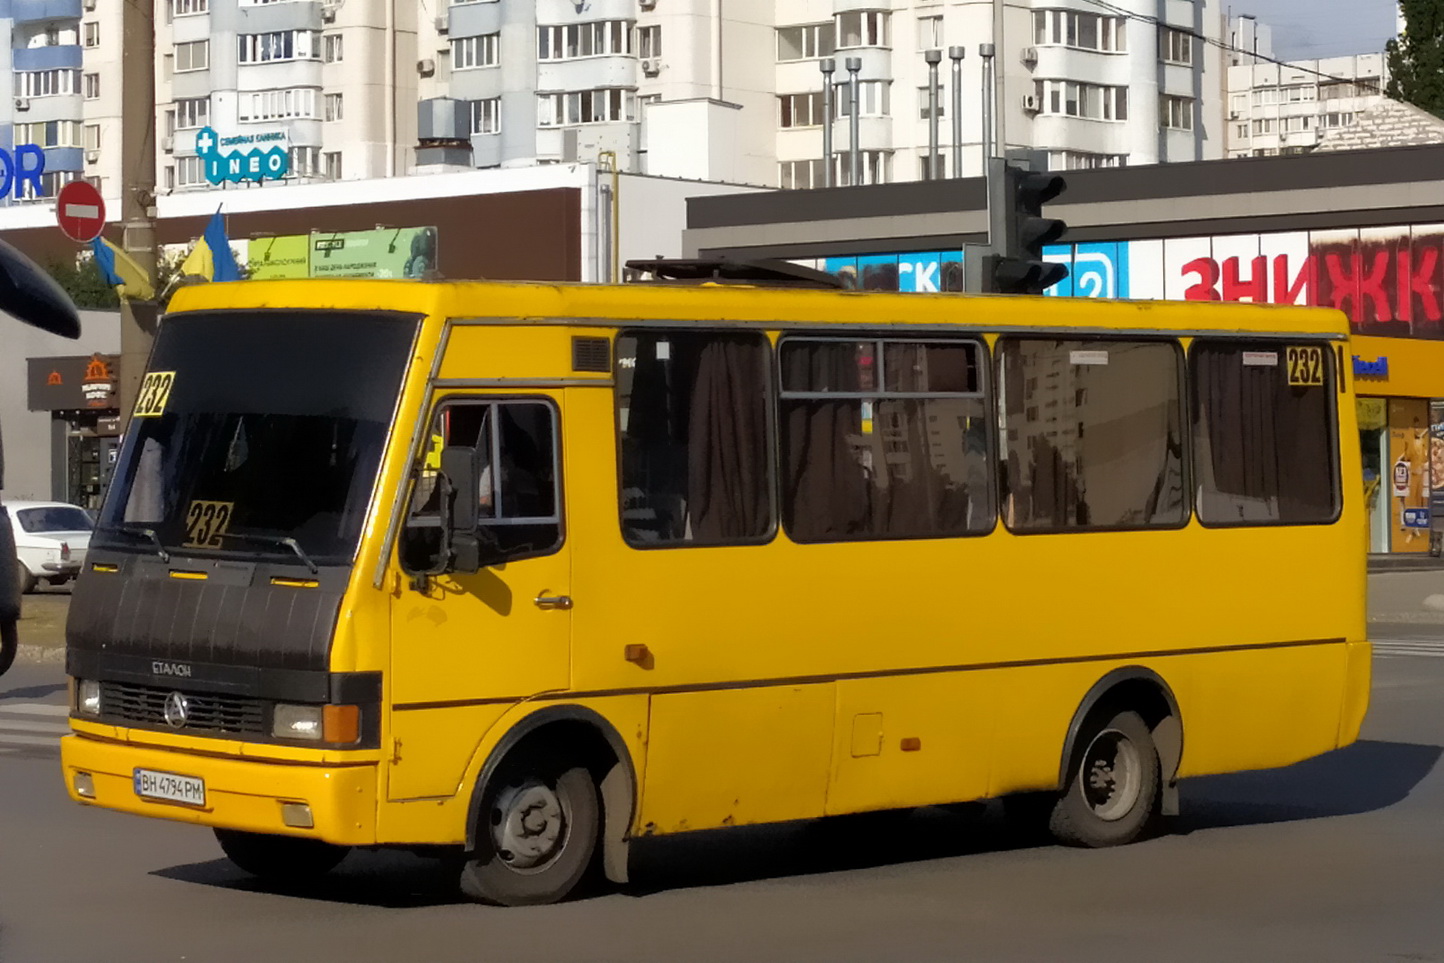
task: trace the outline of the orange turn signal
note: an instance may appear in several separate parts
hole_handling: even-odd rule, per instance
[[[323,711],[322,741],[335,744],[349,744],[359,741],[359,708],[355,705],[325,705]]]

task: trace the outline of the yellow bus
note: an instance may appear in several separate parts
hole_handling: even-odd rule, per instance
[[[1132,842],[1176,810],[1180,778],[1285,765],[1351,743],[1367,709],[1371,662],[1365,630],[1365,526],[1345,316],[1332,311],[1261,306],[791,290],[734,284],[610,286],[310,280],[207,285],[182,290],[162,324],[67,624],[73,714],[61,762],[70,796],[83,804],[210,826],[234,863],[264,877],[327,872],[353,847],[391,846],[460,855],[460,887],[480,902],[523,904],[561,900],[591,867],[625,882],[629,841],[646,836],[1036,793],[1052,794],[1045,818],[1061,841],[1092,847]]]

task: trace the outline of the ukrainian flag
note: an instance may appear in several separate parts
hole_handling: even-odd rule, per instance
[[[201,238],[197,240],[192,250],[181,265],[181,274],[185,276],[196,276],[212,281],[238,281],[241,276],[226,234],[224,220],[219,208],[208,223]]]
[[[134,300],[152,300],[156,297],[153,284],[146,271],[120,247],[100,236],[92,240],[92,249],[103,278],[109,286],[114,287],[120,296]]]

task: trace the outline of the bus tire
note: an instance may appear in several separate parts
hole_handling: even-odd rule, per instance
[[[349,853],[349,847],[330,844],[316,839],[256,833],[229,829],[215,828],[214,833],[225,855],[238,867],[251,875],[274,881],[292,881],[310,879],[324,875],[335,867]]]
[[[475,835],[475,851],[466,854],[460,877],[460,888],[467,897],[482,903],[507,906],[550,904],[564,899],[586,875],[597,848],[601,825],[598,792],[592,775],[586,767],[565,764],[542,756],[517,764],[505,761],[489,781],[481,805]]]
[[[1051,814],[1048,829],[1064,844],[1095,848],[1127,844],[1141,837],[1151,825],[1160,799],[1160,768],[1158,754],[1148,727],[1138,713],[1130,710],[1118,712],[1087,729],[1078,744],[1063,792]]]
[[[8,619],[0,619],[0,675],[4,674],[12,665],[18,652],[18,626],[16,622]]]

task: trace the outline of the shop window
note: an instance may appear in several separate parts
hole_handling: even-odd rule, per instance
[[[1184,483],[1180,351],[1175,343],[1102,340],[1005,339],[998,347],[1000,422],[1003,432],[1002,506],[1005,523],[1016,532],[1041,532],[1084,529],[1119,529],[1181,526],[1188,519]]]
[[[981,533],[992,528],[994,514],[988,482],[987,404],[983,388],[982,347],[974,342],[851,340],[795,338],[781,345],[782,517],[789,536],[798,541],[942,537]]]
[[[768,344],[763,335],[667,331],[624,333],[617,342],[617,393],[621,478],[621,523],[625,541],[637,547],[742,543],[766,540],[773,529],[771,443],[768,419]]]
[[[1334,415],[1334,352],[1328,344],[1297,344],[1200,341],[1190,350],[1199,520],[1208,525],[1299,524],[1331,522],[1337,517],[1340,503]]]

